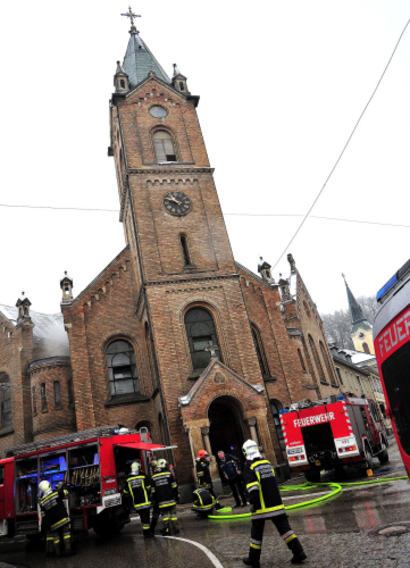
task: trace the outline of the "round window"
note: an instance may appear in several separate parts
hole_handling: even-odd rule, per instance
[[[154,105],[149,109],[150,115],[156,118],[162,118],[166,117],[168,113],[166,109],[163,107],[158,105]]]

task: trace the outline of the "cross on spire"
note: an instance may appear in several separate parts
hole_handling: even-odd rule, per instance
[[[131,28],[134,27],[134,18],[141,17],[141,16],[134,13],[133,13],[131,8],[130,5],[127,13],[120,14],[123,16],[130,18],[131,26]]]
[[[345,283],[347,287],[347,283],[344,273],[342,273],[342,276],[345,282]]]

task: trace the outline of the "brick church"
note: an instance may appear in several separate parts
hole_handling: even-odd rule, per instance
[[[340,391],[319,315],[290,254],[290,276],[274,282],[269,264],[261,259],[257,275],[234,260],[196,110],[200,98],[190,93],[186,77],[175,66],[171,80],[139,34],[131,18],[130,38],[122,66],[118,62],[109,109],[111,136],[109,151],[116,169],[121,217],[127,246],[77,297],[73,296],[73,279],[66,273],[60,283],[62,290],[61,314],[47,315],[32,311],[29,299],[23,294],[14,307],[0,305],[0,388],[1,404],[0,445],[2,456],[7,447],[108,424],[120,424],[132,428],[148,427],[153,441],[177,446],[172,455],[183,497],[188,500],[194,479],[194,458],[201,447],[212,455],[212,476],[218,477],[215,456],[219,448],[239,455],[242,442],[249,437],[255,439],[268,459],[277,464],[285,460],[283,437],[278,417],[280,409],[303,398],[314,400]]]

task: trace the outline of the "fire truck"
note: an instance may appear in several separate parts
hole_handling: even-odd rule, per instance
[[[153,451],[166,451],[160,456],[169,458],[167,452],[177,446],[166,446],[152,443],[147,429],[131,430],[117,425],[106,426],[62,436],[57,438],[18,446],[7,450],[5,459],[0,460],[0,536],[26,535],[31,541],[43,536],[39,506],[39,483],[43,480],[48,480],[54,490],[62,482],[68,487],[69,496],[65,503],[71,519],[71,529],[74,537],[85,536],[91,527],[99,535],[116,534],[130,521],[129,514],[130,508],[123,500],[122,491],[130,471],[130,464],[136,460],[140,460],[144,472],[150,472],[149,466]]]
[[[346,466],[351,467],[358,466],[373,471],[376,455],[381,464],[387,463],[389,458],[387,449],[388,440],[379,409],[373,400],[359,397],[350,392],[342,395],[333,395],[326,399],[313,402],[308,400],[293,404],[288,409],[280,410],[280,418],[285,440],[287,457],[289,465],[294,471],[302,471],[308,481],[319,482],[321,470],[337,470],[340,474]]]

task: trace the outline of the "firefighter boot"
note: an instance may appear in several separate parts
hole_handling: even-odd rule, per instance
[[[254,568],[260,568],[261,545],[256,545],[259,548],[255,548],[255,544],[251,542],[251,545],[249,551],[249,556],[245,558],[242,559],[242,562],[247,566]]]
[[[71,556],[75,554],[75,552],[72,545],[71,533],[69,532],[65,534],[63,539],[64,541],[64,546],[65,556]]]
[[[155,536],[155,528],[157,524],[158,520],[158,518],[154,516],[153,516],[151,520],[150,528],[149,530],[152,535]]]
[[[293,564],[302,564],[305,559],[307,559],[307,556],[303,550],[303,548],[298,538],[296,537],[291,540],[288,544],[289,549],[293,552],[293,556],[291,560],[292,565]]]
[[[180,533],[179,525],[178,520],[175,516],[174,518],[171,518],[172,526],[174,535],[176,535]]]
[[[59,536],[56,540],[55,538],[53,543],[54,547],[55,555],[56,558],[60,558],[61,556],[61,542]]]
[[[46,539],[46,557],[54,557],[55,555],[54,542],[53,535],[52,537],[50,533],[48,533]]]
[[[170,534],[169,530],[170,526],[169,519],[163,519],[163,528],[161,531],[161,535],[163,536],[167,536]]]

